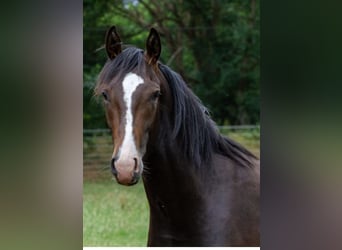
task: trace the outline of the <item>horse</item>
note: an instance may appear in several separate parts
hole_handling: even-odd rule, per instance
[[[142,178],[150,210],[149,230],[147,242],[147,246],[259,246],[260,242],[259,224],[260,170],[259,159],[238,143],[220,134],[208,111],[179,74],[160,62],[161,46],[160,36],[156,29],[151,28],[147,38],[145,50],[130,46],[124,47],[116,28],[112,26],[105,35],[105,47],[108,58],[99,75],[94,91],[97,96],[103,96],[106,119],[112,135],[113,143],[113,152],[110,164],[112,173],[119,184],[130,186],[135,184]]]

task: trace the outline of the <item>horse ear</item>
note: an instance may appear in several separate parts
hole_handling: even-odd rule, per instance
[[[122,43],[120,38],[116,30],[116,28],[117,27],[113,26],[112,27],[108,29],[105,38],[105,43],[106,51],[108,56],[112,61],[122,50],[121,45]]]
[[[146,42],[146,52],[147,60],[149,64],[154,64],[158,61],[161,51],[161,44],[160,37],[156,29],[152,28],[151,29],[149,35]]]

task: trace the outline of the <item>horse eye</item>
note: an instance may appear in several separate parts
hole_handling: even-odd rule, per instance
[[[107,92],[102,92],[102,95],[106,101],[108,101],[108,97],[106,93]]]
[[[161,92],[159,91],[155,91],[152,96],[151,99],[154,101],[158,99],[161,95]]]

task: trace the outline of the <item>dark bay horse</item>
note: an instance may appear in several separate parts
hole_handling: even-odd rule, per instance
[[[215,124],[210,118],[206,109],[188,87],[179,74],[158,61],[161,51],[161,44],[158,32],[152,28],[146,42],[146,51],[131,46],[123,50],[121,40],[114,26],[107,31],[105,41],[106,51],[109,58],[99,75],[95,93],[103,96],[107,122],[112,131],[114,147],[111,163],[111,170],[117,181],[124,185],[134,185],[142,177],[150,208],[150,222],[148,240],[148,246],[259,246],[259,186],[260,172],[259,161],[254,155],[237,143],[220,135]]]

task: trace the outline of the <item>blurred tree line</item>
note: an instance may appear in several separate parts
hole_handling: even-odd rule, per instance
[[[213,118],[219,125],[228,124],[254,124],[259,123],[259,57],[260,53],[259,8],[259,2],[255,0],[244,1],[206,0],[124,0],[104,1],[84,0],[84,94],[84,128],[102,128],[106,126],[101,102],[96,101],[93,95],[93,90],[97,76],[106,60],[105,50],[100,48],[104,45],[104,36],[108,27],[115,24],[124,43],[138,47],[144,48],[145,43],[150,27],[154,27],[161,33],[162,47],[161,62],[168,65],[182,75],[184,79],[209,109]]]

